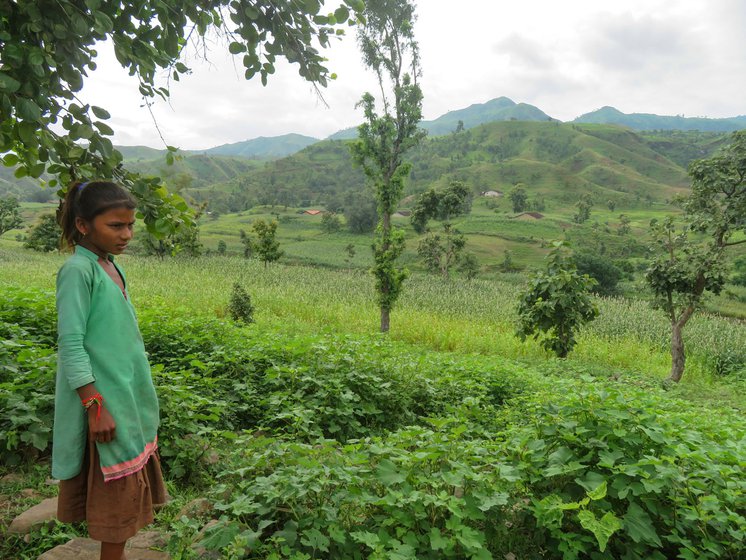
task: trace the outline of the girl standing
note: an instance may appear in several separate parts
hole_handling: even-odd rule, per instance
[[[141,528],[153,521],[153,505],[166,502],[166,493],[157,452],[158,403],[144,346],[127,290],[126,278],[112,256],[122,254],[132,237],[135,218],[135,201],[128,191],[115,183],[103,180],[71,185],[64,200],[60,218],[64,243],[75,252],[62,266],[57,275],[58,351],[53,440],[52,476],[61,480],[58,502],[58,518],[64,522],[87,521],[90,537],[102,542],[100,560],[125,560],[125,542]]]

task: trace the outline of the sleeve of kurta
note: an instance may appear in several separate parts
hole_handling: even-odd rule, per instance
[[[58,357],[61,370],[68,382],[71,389],[75,389],[95,381],[89,356],[84,347],[84,341],[91,304],[93,273],[89,267],[82,267],[70,263],[60,269],[57,277],[56,292],[56,298],[58,317]]]

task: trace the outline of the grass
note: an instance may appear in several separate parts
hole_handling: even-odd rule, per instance
[[[194,260],[176,258],[164,260],[123,255],[121,259],[128,274],[133,300],[139,309],[166,308],[175,313],[224,317],[233,282],[239,281],[251,295],[258,327],[294,333],[376,333],[379,319],[370,275],[360,270],[338,270],[277,264],[266,268],[259,263],[235,257],[206,257]],[[402,297],[392,316],[391,338],[433,350],[500,356],[541,364],[549,357],[534,341],[522,342],[514,336],[515,304],[521,283],[483,280],[450,282],[416,273],[406,283]],[[670,366],[668,325],[662,313],[651,309],[645,302],[620,299],[600,299],[600,317],[581,332],[571,361],[606,370],[610,376],[619,373],[658,383],[667,375]],[[722,381],[713,375],[715,364],[730,352],[746,349],[746,330],[742,322],[703,313],[695,315],[685,330],[688,360],[681,392],[742,408],[742,389],[721,390]],[[26,286],[54,292],[54,274],[65,257],[0,248],[0,286]]]
[[[483,362],[483,372],[502,367],[515,382],[531,382],[551,402],[561,402],[563,397],[597,380],[658,396],[672,409],[680,407],[701,419],[712,417],[736,418],[746,410],[746,378],[714,376],[712,359],[730,349],[746,349],[746,329],[742,322],[704,314],[695,315],[685,332],[690,356],[682,383],[665,389],[661,382],[669,370],[666,320],[642,301],[599,299],[601,316],[580,334],[578,346],[568,359],[561,360],[548,355],[533,341],[522,342],[514,336],[515,304],[523,278],[519,275],[505,275],[505,280],[447,281],[416,273],[406,281],[403,297],[393,314],[390,338],[400,342],[389,347],[392,353],[380,359],[409,363],[412,371],[421,372],[423,362],[430,364],[430,373],[442,374],[444,364]],[[380,341],[376,333],[379,319],[373,296],[372,278],[365,271],[278,264],[265,268],[260,263],[236,257],[177,258],[162,260],[125,255],[120,258],[127,272],[132,299],[149,328],[163,328],[158,317],[224,317],[233,282],[238,281],[251,293],[257,323],[249,327],[291,349],[298,335],[341,334],[369,334],[357,340],[374,348]],[[0,240],[0,289],[31,288],[47,292],[52,306],[55,274],[65,255],[43,255],[23,250],[5,240]],[[20,468],[22,482],[0,485],[0,494],[13,495],[0,514],[0,520],[8,521],[43,496],[54,495],[54,488],[45,484],[49,466],[47,459]],[[19,558],[15,550],[23,550],[22,558],[31,558],[84,532],[84,527],[59,524],[51,529],[35,531],[27,543],[11,538],[0,539],[0,558]],[[177,519],[180,508],[196,496],[197,489],[174,484],[168,487],[174,501],[157,514],[156,529],[171,531],[188,545],[202,523]],[[36,498],[18,498],[21,487],[36,489]],[[0,465],[0,477],[10,470]],[[510,412],[519,418],[521,410]]]

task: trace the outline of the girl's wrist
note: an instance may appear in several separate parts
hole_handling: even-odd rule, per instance
[[[97,422],[100,419],[101,411],[103,407],[104,400],[100,393],[96,392],[95,394],[83,399],[81,399],[81,403],[85,411],[90,414],[91,408],[96,404],[96,418]]]

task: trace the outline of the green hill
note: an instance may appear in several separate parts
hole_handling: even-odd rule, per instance
[[[626,114],[612,107],[606,106],[598,110],[577,117],[573,122],[580,123],[614,124],[628,127],[637,130],[670,130],[716,132],[730,132],[746,128],[746,115],[728,118],[720,118],[716,119],[700,117],[665,116],[643,113],[636,113]]]
[[[143,160],[152,160],[165,157],[167,150],[163,149],[157,149],[145,146],[115,146],[117,150],[119,150],[126,162],[131,162]]]
[[[450,111],[434,120],[421,122],[420,127],[426,130],[430,136],[439,136],[454,132],[457,128],[460,120],[466,130],[487,123],[501,121],[553,121],[551,117],[533,105],[522,103],[517,103],[506,97],[500,97],[481,104],[473,104],[466,108]],[[357,129],[353,127],[338,132],[328,137],[329,140],[347,140],[357,138]]]
[[[223,156],[244,157],[262,159],[273,159],[289,155],[319,141],[319,139],[298,134],[288,134],[274,137],[260,137],[236,143],[226,144],[208,149],[203,151],[204,154],[214,156]]]
[[[196,154],[194,155],[183,155],[175,160],[173,165],[167,165],[165,157],[143,160],[127,160],[128,167],[134,171],[163,177],[170,188],[187,189],[192,188],[203,189],[209,186],[233,180],[237,177],[263,164],[255,160],[237,157],[227,157]]]
[[[688,179],[684,168],[651,147],[645,139],[631,131],[607,125],[577,125],[554,122],[507,122],[488,123],[457,134],[426,139],[409,157],[414,166],[406,194],[420,192],[432,185],[445,185],[455,179],[469,184],[475,194],[491,190],[506,192],[518,183],[523,183],[532,196],[544,198],[556,206],[572,206],[582,194],[588,193],[600,203],[612,199],[622,205],[633,206],[644,201],[664,202],[688,187]],[[365,190],[363,173],[352,165],[346,143],[338,140],[328,140],[313,145],[296,154],[251,171],[237,181],[235,187],[256,203],[298,206],[325,205],[351,191]]]

